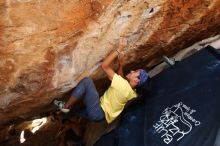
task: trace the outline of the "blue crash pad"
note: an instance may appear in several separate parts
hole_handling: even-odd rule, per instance
[[[209,46],[183,60],[175,65],[167,69],[151,79],[152,87],[152,91],[143,98],[137,100],[124,111],[122,117],[120,125],[113,132],[103,136],[96,144],[95,146],[107,146],[107,140],[113,141],[111,145],[118,146],[215,146],[219,146],[220,142],[220,129],[219,131],[220,123],[220,54],[215,49]]]

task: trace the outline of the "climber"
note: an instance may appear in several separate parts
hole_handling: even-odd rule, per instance
[[[97,121],[105,119],[109,123],[110,123],[119,116],[128,101],[137,97],[144,90],[145,86],[148,81],[149,77],[147,73],[144,69],[140,69],[132,71],[125,76],[124,76],[122,67],[123,65],[122,50],[126,47],[127,43],[127,39],[120,39],[120,42],[118,48],[110,53],[104,60],[101,66],[104,71],[107,75],[109,80],[111,80],[111,84],[109,88],[105,91],[104,95],[100,98],[93,82],[90,78],[87,77],[81,80],[72,93],[71,96],[64,106],[65,109],[70,109],[69,113],[64,114],[64,120],[65,117],[78,116],[86,117],[88,119],[92,121]],[[76,106],[73,106],[76,101],[83,97],[85,102],[86,108],[82,109]],[[112,69],[111,65],[117,57],[119,65],[117,73]]]

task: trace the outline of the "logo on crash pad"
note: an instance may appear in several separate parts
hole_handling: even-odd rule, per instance
[[[160,118],[158,122],[156,122],[153,126],[155,135],[156,133],[161,135],[161,137],[166,144],[168,144],[174,140],[179,141],[186,135],[190,133],[193,128],[194,127],[198,126],[202,123],[191,116],[191,115],[197,111],[195,110],[181,102],[177,104],[172,106],[173,107],[168,107],[162,112],[162,116]]]

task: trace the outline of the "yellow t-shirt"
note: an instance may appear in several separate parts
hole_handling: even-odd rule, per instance
[[[101,106],[103,110],[105,113],[105,117],[108,123],[110,123],[121,113],[124,108],[125,104],[130,100],[137,97],[137,93],[133,90],[127,80],[126,80],[119,75],[115,73],[112,80],[111,85],[105,92],[103,96],[102,96],[100,100],[101,102]]]

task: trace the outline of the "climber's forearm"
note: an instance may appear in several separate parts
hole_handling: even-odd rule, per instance
[[[111,54],[107,56],[107,59],[106,57],[102,64],[102,68],[107,75],[110,80],[112,80],[115,73],[113,69],[112,69],[110,65],[111,65],[117,56],[117,52],[115,51],[114,51],[110,53]]]
[[[117,56],[117,51],[112,51],[104,60],[102,64],[102,68],[106,68],[110,67],[110,66],[113,62]]]
[[[118,74],[123,77],[124,77],[123,69],[123,65],[119,65],[118,70]]]
[[[112,64],[116,57],[120,57],[120,53],[122,50],[126,45],[127,41],[124,39],[120,39],[120,42],[117,50],[111,52],[110,55],[107,56],[104,60],[101,66],[102,66],[102,68],[106,74],[107,74],[109,79],[112,80],[115,73],[115,72],[111,67],[110,65]]]

